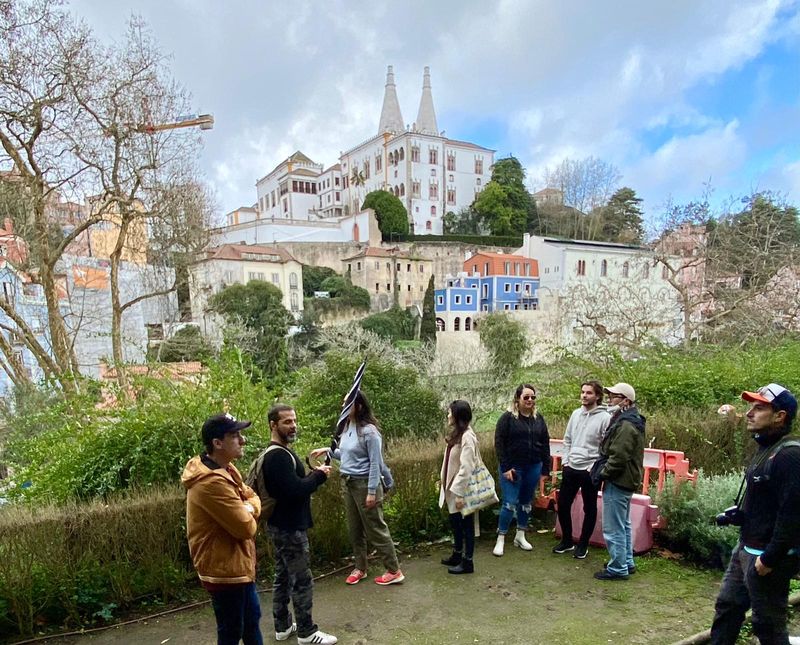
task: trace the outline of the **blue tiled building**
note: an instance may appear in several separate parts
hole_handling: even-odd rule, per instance
[[[441,331],[471,331],[475,329],[475,319],[479,314],[500,311],[534,310],[538,308],[538,293],[539,281],[537,261],[520,256],[490,253],[479,253],[464,262],[464,272],[446,278],[445,287],[435,291],[435,308],[437,320],[437,328]]]

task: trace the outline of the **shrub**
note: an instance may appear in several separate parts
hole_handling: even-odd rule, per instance
[[[503,236],[481,235],[457,234],[431,235],[410,235],[393,236],[393,239],[403,242],[456,242],[469,244],[479,246],[496,246],[516,249],[522,246],[523,242],[523,236]]]
[[[202,335],[199,328],[193,325],[189,325],[178,330],[173,336],[162,343],[157,353],[157,359],[161,362],[199,361],[206,363],[214,354],[212,346]]]
[[[391,341],[410,340],[414,340],[416,325],[416,320],[412,314],[407,310],[402,309],[398,307],[393,307],[387,311],[370,315],[360,321],[361,327]]]
[[[29,634],[43,623],[70,626],[87,625],[108,619],[116,608],[126,607],[142,596],[156,594],[164,601],[182,597],[186,590],[187,579],[193,578],[185,538],[183,493],[174,488],[116,499],[109,504],[95,503],[84,505],[68,504],[59,508],[45,506],[34,509],[20,506],[5,508],[0,512],[0,609],[0,636],[16,633]]]
[[[704,476],[700,475],[696,485],[685,484],[676,486],[674,481],[669,480],[656,500],[667,527],[657,533],[657,540],[662,545],[685,554],[691,559],[715,567],[725,567],[738,538],[738,527],[717,527],[713,521],[714,516],[733,504],[741,482],[741,473],[711,476]]]
[[[383,190],[377,190],[367,194],[361,210],[374,209],[379,228],[384,239],[388,239],[391,234],[407,234],[409,230],[408,214],[401,200],[390,192]]]
[[[101,414],[90,405],[74,418],[66,414],[66,404],[60,409],[61,427],[49,421],[51,429],[30,439],[15,428],[8,452],[18,485],[29,481],[30,486],[10,488],[9,495],[16,498],[46,500],[59,502],[103,496],[131,487],[142,487],[177,481],[187,460],[201,450],[200,429],[204,420],[212,414],[228,409],[238,416],[256,421],[249,434],[252,439],[262,438],[247,447],[248,455],[256,453],[257,445],[268,440],[269,430],[264,418],[274,395],[264,384],[253,384],[250,372],[238,351],[226,351],[218,362],[212,363],[207,376],[198,385],[177,383],[152,377],[137,378],[132,382],[139,395],[130,404]],[[21,419],[22,428],[27,428],[28,421]]]
[[[512,373],[519,369],[528,348],[527,336],[523,324],[501,312],[494,312],[482,318],[480,322],[479,332],[481,342],[490,354],[492,365],[495,371],[503,371],[507,373]]]
[[[399,366],[392,361],[375,354],[367,354],[367,366],[362,383],[362,388],[369,398],[376,416],[380,422],[383,435],[389,440],[399,437],[433,437],[442,431],[445,417],[441,407],[439,394],[420,380],[419,374],[414,368]],[[298,374],[296,390],[299,394],[295,400],[299,423],[317,436],[325,446],[329,441],[341,408],[341,402],[363,357],[333,350],[328,352],[321,364],[301,370]]]
[[[60,506],[10,506],[0,509],[0,640],[15,634],[27,635],[44,627],[88,625],[108,620],[115,612],[132,608],[139,598],[156,596],[164,601],[184,598],[191,589],[197,589],[197,579],[190,561],[185,533],[185,493],[173,485],[112,496],[106,501]],[[393,537],[405,545],[439,538],[449,533],[445,512],[438,508],[438,475],[444,449],[443,440],[429,441],[411,440],[395,441],[386,456],[397,485],[386,501],[386,514]],[[315,525],[309,534],[313,567],[325,566],[351,554],[338,478],[334,476],[312,496],[312,513]],[[268,539],[262,529],[257,535],[258,573],[260,580],[271,580],[274,559]],[[482,451],[488,467],[494,472],[493,450],[487,444]],[[493,508],[483,513],[483,520],[494,525]],[[245,471],[250,459],[241,459],[238,467]]]

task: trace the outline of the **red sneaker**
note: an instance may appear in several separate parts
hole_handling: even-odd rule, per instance
[[[393,573],[388,571],[381,576],[375,578],[374,580],[376,584],[380,585],[385,586],[393,584],[402,583],[405,579],[402,572],[399,568],[397,571]]]
[[[366,577],[366,573],[358,569],[354,569],[346,579],[346,583],[350,585],[354,585],[358,583],[362,579]]]

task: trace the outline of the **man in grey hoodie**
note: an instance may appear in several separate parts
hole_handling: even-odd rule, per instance
[[[574,551],[573,558],[582,559],[587,557],[589,540],[595,527],[597,516],[597,498],[598,488],[591,482],[590,471],[599,455],[599,446],[604,433],[609,424],[610,416],[602,405],[603,393],[602,385],[598,381],[592,380],[582,383],[580,396],[581,406],[573,412],[568,422],[563,441],[565,453],[563,461],[561,486],[558,495],[558,516],[562,532],[561,542],[553,548],[553,553],[560,554]],[[571,508],[579,490],[582,494],[584,515],[581,533],[577,545],[574,544]]]

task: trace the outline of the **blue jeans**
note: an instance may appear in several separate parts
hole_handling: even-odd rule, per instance
[[[634,491],[627,491],[614,485],[610,482],[606,482],[603,491],[603,514],[602,523],[603,535],[610,557],[607,569],[612,574],[628,576],[629,567],[634,567],[630,516],[631,502]]]
[[[217,625],[217,645],[238,645],[241,639],[245,645],[262,645],[263,641],[259,626],[261,611],[255,583],[231,585],[230,589],[210,592]]]
[[[502,504],[499,517],[498,535],[507,535],[512,519],[516,513],[517,527],[520,531],[527,529],[535,491],[540,479],[542,464],[540,462],[532,465],[522,466],[511,466],[515,472],[514,482],[508,481],[500,468],[500,485],[502,497]]]

